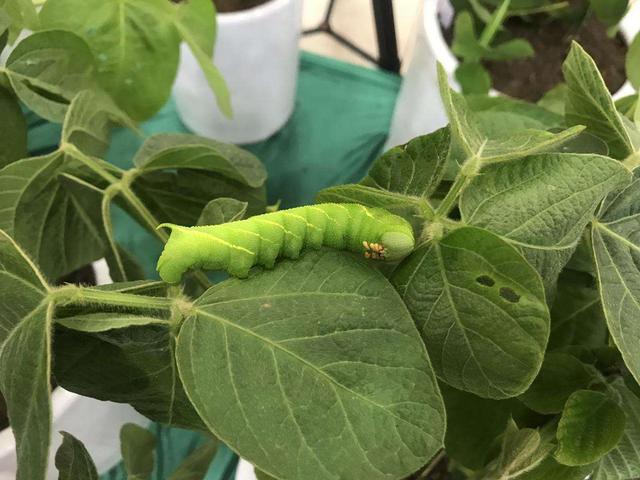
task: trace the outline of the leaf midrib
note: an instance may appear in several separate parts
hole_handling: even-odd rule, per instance
[[[213,314],[199,308],[195,307],[194,312],[219,322],[224,326],[228,326],[240,332],[253,337],[267,345],[272,349],[280,351],[290,356],[294,359],[312,370],[322,377],[326,379],[333,389],[335,394],[339,396],[338,388],[345,391],[361,400],[361,401],[383,411],[388,415],[408,425],[419,432],[423,435],[426,433],[420,427],[397,415],[393,412],[387,409],[386,407],[339,383],[336,380],[313,364],[293,352],[286,349],[277,343],[256,333],[249,329],[234,323],[221,316]]]

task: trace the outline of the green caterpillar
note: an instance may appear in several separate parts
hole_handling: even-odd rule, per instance
[[[171,229],[171,235],[158,262],[157,269],[162,279],[169,283],[178,283],[185,272],[191,269],[226,270],[230,275],[242,278],[247,276],[252,266],[257,265],[272,268],[279,257],[296,259],[304,247],[318,249],[323,246],[365,253],[366,258],[394,261],[402,259],[412,251],[415,243],[412,227],[407,221],[382,209],[365,207],[357,204],[339,204],[328,203],[296,208],[255,216],[250,219],[213,226],[184,227],[171,224],[160,225]]]

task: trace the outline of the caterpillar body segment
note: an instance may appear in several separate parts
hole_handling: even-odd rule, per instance
[[[382,209],[365,207],[358,204],[339,204],[328,203],[295,208],[256,216],[245,220],[212,226],[185,227],[171,224],[160,225],[171,229],[171,235],[159,259],[157,268],[162,279],[169,283],[178,283],[185,272],[191,269],[226,270],[230,275],[243,278],[247,276],[251,268],[257,264],[272,269],[278,257],[296,259],[304,248],[318,249],[323,246],[364,253],[365,257],[379,260],[398,261],[411,252],[415,244],[412,227],[407,221]]]

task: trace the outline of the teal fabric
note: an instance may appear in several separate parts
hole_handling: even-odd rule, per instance
[[[267,185],[270,204],[280,200],[283,208],[312,203],[317,192],[327,186],[358,181],[364,176],[370,164],[380,152],[386,138],[401,78],[383,72],[359,67],[308,53],[302,53],[295,110],[291,118],[281,131],[263,142],[243,146],[259,157],[265,165],[269,176]],[[157,116],[142,125],[143,136],[138,136],[129,130],[118,130],[114,134],[108,160],[123,168],[131,168],[133,156],[148,135],[164,132],[187,132],[176,111],[175,104],[171,100]],[[201,436],[192,432],[153,425],[152,429],[159,437],[156,469],[152,480],[164,480],[177,467],[181,460],[203,440]],[[113,213],[117,240],[140,260],[149,278],[156,278],[155,264],[162,246],[122,211],[118,210]],[[29,148],[32,154],[44,154],[56,148],[61,128],[30,116]],[[237,459],[227,447],[221,449],[208,474],[207,480],[231,480]],[[118,480],[126,478],[121,466],[117,466],[101,480]]]

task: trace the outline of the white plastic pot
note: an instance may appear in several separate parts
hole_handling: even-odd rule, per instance
[[[234,118],[228,119],[219,111],[213,94],[195,58],[186,44],[181,47],[181,61],[174,90],[178,111],[185,125],[197,134],[218,140],[236,143],[251,143],[268,138],[282,127],[293,112],[299,60],[298,53],[302,6],[301,0],[273,0],[250,9],[231,13],[219,13],[214,59],[215,65],[219,68],[229,87]]]
[[[441,25],[450,25],[453,20],[454,12],[449,0],[424,0],[418,28],[415,49],[398,97],[386,146],[387,148],[404,143],[417,136],[429,133],[446,125],[448,121],[439,96],[436,68],[437,61],[442,64],[449,77],[450,84],[456,86],[454,74],[458,64],[458,60],[451,51],[443,35]],[[629,11],[621,23],[621,33],[629,44],[640,30],[640,2],[633,0]],[[613,97],[618,98],[633,93],[633,87],[627,82]]]
[[[146,427],[150,422],[129,405],[102,401],[78,395],[58,387],[52,392],[52,419],[51,444],[48,467],[47,480],[55,480],[59,476],[54,464],[55,453],[61,442],[62,438],[59,432],[66,431],[74,435],[84,443],[96,464],[97,470],[101,474],[106,472],[120,461],[119,431],[123,424],[131,422]],[[0,430],[0,480],[15,480],[16,470],[15,442],[11,429]],[[94,263],[98,284],[111,283],[105,261],[101,260]]]
[[[244,459],[240,459],[237,467],[235,476],[235,480],[257,480],[254,469],[253,465]]]

